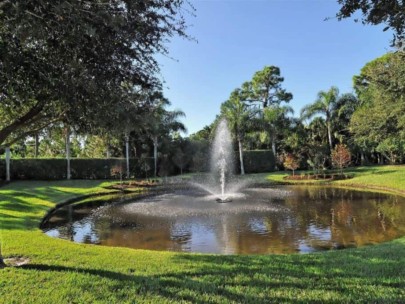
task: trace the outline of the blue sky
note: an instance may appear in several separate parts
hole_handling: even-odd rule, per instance
[[[182,119],[191,134],[211,123],[219,112],[220,104],[228,98],[232,90],[238,87],[245,81],[250,80],[253,74],[267,65],[279,66],[285,79],[283,86],[295,96],[289,104],[294,108],[296,117],[303,106],[315,100],[318,91],[328,89],[333,85],[338,86],[341,93],[352,92],[352,76],[358,73],[365,63],[390,51],[391,32],[382,32],[382,26],[365,26],[350,19],[339,22],[335,19],[324,21],[325,17],[334,17],[339,7],[336,0],[271,0],[263,1],[247,0],[209,1],[191,1],[196,9],[196,16],[187,18],[190,26],[188,33],[199,41],[197,42],[174,38],[169,45],[170,55],[174,59],[158,56],[165,84],[164,92],[172,103],[172,108],[180,109],[185,112],[187,118]]]

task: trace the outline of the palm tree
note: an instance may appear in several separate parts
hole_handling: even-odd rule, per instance
[[[270,106],[263,109],[263,120],[267,127],[270,137],[272,151],[276,160],[277,158],[277,154],[276,143],[278,132],[278,127],[285,121],[287,114],[293,114],[294,112],[291,107],[286,105],[282,106],[274,104]]]
[[[235,89],[231,94],[230,98],[221,105],[221,114],[226,118],[231,130],[235,137],[238,143],[240,163],[240,168],[242,176],[245,174],[243,158],[243,141],[246,130],[247,131],[249,123],[255,115],[255,111],[250,107],[242,101],[240,89]]]
[[[170,105],[170,101],[162,96],[158,101],[157,106],[153,109],[150,117],[148,117],[149,123],[148,122],[147,132],[151,137],[153,143],[154,167],[154,176],[157,177],[157,161],[158,151],[159,137],[166,136],[173,132],[180,131],[187,132],[186,128],[183,123],[178,120],[181,117],[185,116],[184,112],[177,110],[169,111],[164,108]]]
[[[301,110],[301,119],[308,119],[318,114],[324,115],[327,129],[328,140],[330,149],[331,150],[333,149],[332,132],[332,117],[337,105],[339,98],[339,91],[337,87],[333,86],[327,91],[321,91],[318,93],[318,97],[313,103],[306,106]]]

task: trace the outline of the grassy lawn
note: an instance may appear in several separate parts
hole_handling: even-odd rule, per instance
[[[77,181],[39,182],[15,182],[0,188],[0,221],[2,249],[5,257],[27,257],[31,260],[26,266],[0,268],[0,303],[196,303],[306,303],[337,303],[348,302],[381,303],[405,303],[405,237],[375,246],[313,254],[228,256],[149,251],[76,244],[44,235],[37,227],[46,212],[55,205],[73,197],[106,192],[104,188],[109,183],[97,181]],[[346,170],[354,175],[354,179],[332,182],[337,185],[401,192],[405,191],[405,166],[387,166],[383,167],[364,167]],[[281,182],[285,172],[253,175],[258,181]]]
[[[292,174],[289,172],[276,172],[268,174],[258,174],[258,178],[260,179],[264,178],[271,182],[280,183],[305,184],[331,184],[335,186],[353,187],[363,189],[371,189],[380,190],[384,192],[400,193],[405,195],[405,168],[404,164],[399,166],[377,166],[348,168],[344,172],[345,174],[352,175],[354,177],[346,180],[337,180],[332,182],[321,180],[283,180],[284,177]],[[298,171],[297,175],[306,173]]]

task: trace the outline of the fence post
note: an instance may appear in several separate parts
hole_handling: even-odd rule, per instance
[[[10,181],[10,160],[11,158],[10,147],[6,147],[5,149],[6,165],[6,181]]]

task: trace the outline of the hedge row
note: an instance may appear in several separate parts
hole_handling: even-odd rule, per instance
[[[67,161],[64,159],[12,159],[10,165],[11,180],[27,179],[46,180],[53,180],[66,179],[67,171]],[[120,158],[100,159],[89,159],[71,158],[71,179],[102,179],[119,178],[119,171],[126,175],[126,164],[125,159]],[[274,170],[275,160],[271,151],[267,150],[259,150],[255,151],[244,151],[244,159],[245,171],[248,173],[266,172]],[[144,158],[142,159],[130,158],[130,173],[132,177],[150,177],[153,173],[154,163],[153,158]],[[167,164],[171,161],[167,160],[159,160],[158,171],[161,175],[169,175],[174,173],[175,164]],[[0,180],[5,180],[6,177],[5,160],[0,158]],[[193,164],[193,171],[206,171],[207,162],[199,162],[203,167]],[[239,160],[237,157],[237,171],[239,171]],[[186,172],[192,168],[185,168]]]
[[[257,173],[273,171],[275,167],[275,158],[271,150],[251,150],[249,151],[244,151],[244,167],[246,173]]]
[[[67,161],[64,159],[12,159],[10,163],[10,174],[11,180],[22,179],[51,180],[67,179]],[[125,159],[118,158],[102,159],[84,159],[74,158],[70,160],[71,168],[71,179],[102,179],[119,178],[119,170],[126,174],[126,164]],[[130,172],[131,176],[140,177],[144,177],[151,176],[153,168],[153,158],[147,158],[142,160],[141,159],[130,159]],[[0,179],[4,180],[6,176],[5,159],[0,159]]]

